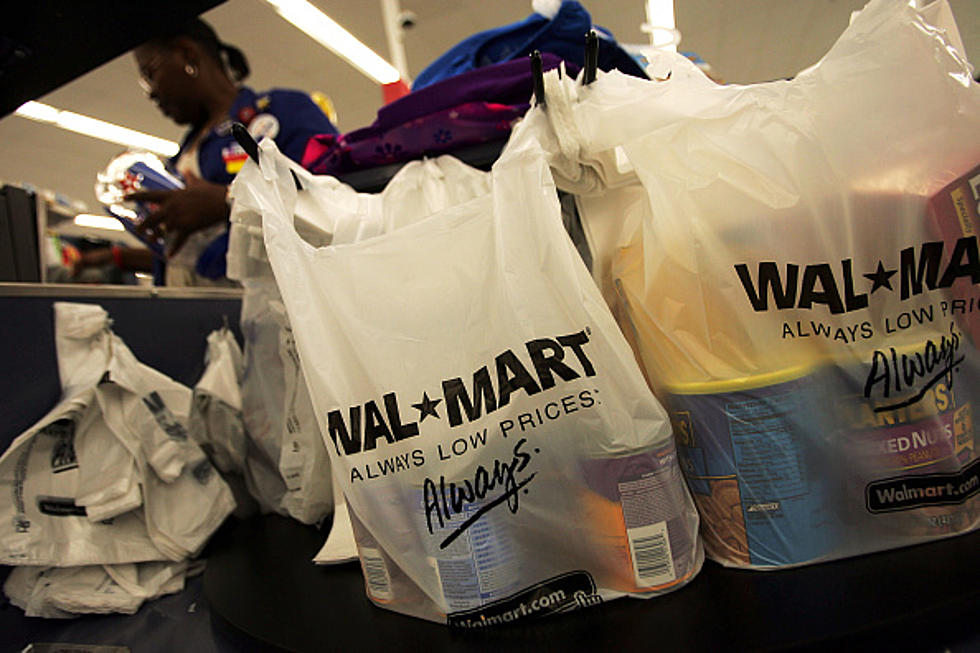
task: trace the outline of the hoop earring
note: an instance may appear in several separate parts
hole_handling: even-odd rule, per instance
[[[184,70],[187,75],[195,79],[198,75],[198,69],[194,66],[189,63],[185,65]]]

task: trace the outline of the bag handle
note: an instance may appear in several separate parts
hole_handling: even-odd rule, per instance
[[[316,249],[299,235],[293,222],[299,191],[312,191],[317,185],[314,175],[297,164],[281,153],[272,139],[265,139],[257,143],[241,123],[233,123],[232,130],[235,139],[248,155],[249,159],[238,174],[232,185],[232,197],[262,216],[263,231],[267,236],[286,237],[306,250]]]
[[[232,125],[232,130],[233,136],[246,153],[255,163],[259,164],[259,151],[258,144],[247,130],[247,128],[241,123],[235,121]],[[304,186],[295,168],[291,168],[292,177],[296,186],[297,190],[304,190]],[[306,169],[299,168],[301,171]]]

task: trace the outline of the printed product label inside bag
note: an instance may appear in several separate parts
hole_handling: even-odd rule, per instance
[[[430,545],[429,555],[434,559],[444,598],[450,611],[473,608],[513,593],[520,585],[521,577],[518,558],[514,548],[514,534],[509,530],[505,512],[485,512],[485,507],[473,502],[442,523],[433,527],[433,537],[426,540]],[[424,493],[420,493],[417,509],[423,522],[426,511]],[[472,524],[464,530],[460,526],[467,522]],[[450,545],[442,546],[449,539]]]
[[[383,601],[394,599],[391,584],[391,580],[385,559],[379,550],[363,546],[360,550],[360,557],[365,578],[370,596]]]
[[[807,433],[829,431],[829,421],[812,407],[820,404],[821,384],[812,374],[804,374],[800,378],[766,386],[707,393],[669,396],[682,467],[704,522],[703,534],[707,547],[722,559],[753,565],[778,565],[800,563],[830,552],[838,543],[831,517],[833,505],[825,470],[815,469],[815,454]]]
[[[634,574],[638,586],[654,586],[670,582],[676,579],[676,575],[672,558],[666,521],[637,528],[627,529]]]
[[[941,238],[947,249],[953,249],[959,241],[970,238],[976,239],[980,230],[980,166],[948,185],[931,199],[929,203],[930,230]],[[951,298],[949,304],[961,328],[975,345],[980,341],[980,309],[975,287],[978,277],[974,275],[969,278],[958,278],[952,286]]]
[[[645,592],[664,589],[686,578],[692,569],[693,532],[689,525],[690,509],[683,487],[675,448],[671,442],[663,446],[616,456],[589,456],[579,461],[583,484],[579,499],[585,511],[582,527],[597,563],[593,573],[601,587],[626,592]]]
[[[823,404],[831,409],[834,454],[842,463],[826,469],[827,474],[841,473],[843,496],[827,496],[842,514],[847,512],[858,527],[849,529],[854,538],[884,529],[893,534],[925,535],[961,532],[976,521],[970,499],[976,495],[976,449],[972,413],[980,381],[976,348],[980,336],[980,169],[978,165],[920,204],[902,195],[872,195],[868,208],[884,210],[880,218],[894,221],[899,239],[890,247],[886,239],[858,247],[854,255],[834,260],[735,261],[731,267],[732,282],[744,292],[741,307],[776,318],[770,322],[772,344],[808,363],[817,382],[824,385]],[[781,483],[792,496],[788,483],[795,475],[766,464],[761,479],[774,488]],[[745,450],[731,431],[740,489],[756,482],[738,453]],[[769,524],[786,506],[785,500],[756,506]],[[801,442],[826,442],[825,431],[803,425]],[[704,477],[699,451],[686,449],[688,470]],[[752,534],[750,509],[745,510],[745,527]],[[731,424],[751,425],[754,421],[740,418]]]

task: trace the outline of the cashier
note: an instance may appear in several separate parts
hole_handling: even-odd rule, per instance
[[[232,135],[232,122],[242,122],[256,139],[273,138],[281,152],[299,162],[309,138],[317,134],[337,134],[337,129],[308,94],[287,88],[258,92],[240,83],[250,74],[245,56],[237,47],[221,42],[212,28],[201,19],[194,19],[175,32],[151,40],[134,50],[142,87],[166,117],[188,128],[178,152],[168,164],[184,177],[187,188],[174,191],[139,191],[128,198],[159,205],[144,221],[142,229],[148,237],[163,238],[167,244],[166,285],[172,286],[229,284],[225,276],[229,210],[227,188],[247,157]]]

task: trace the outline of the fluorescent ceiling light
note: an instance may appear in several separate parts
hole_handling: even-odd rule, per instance
[[[394,83],[400,79],[400,74],[397,69],[313,5],[305,0],[265,0],[286,20],[304,32],[319,43],[343,58],[367,76],[382,84]]]
[[[74,224],[79,226],[116,231],[125,231],[124,226],[115,218],[106,216],[90,214],[77,214],[74,219]]]
[[[76,113],[55,108],[45,104],[29,101],[15,111],[15,115],[53,125],[64,129],[124,146],[152,151],[169,157],[175,155],[179,149],[179,145],[175,142],[153,136],[134,130]]]

